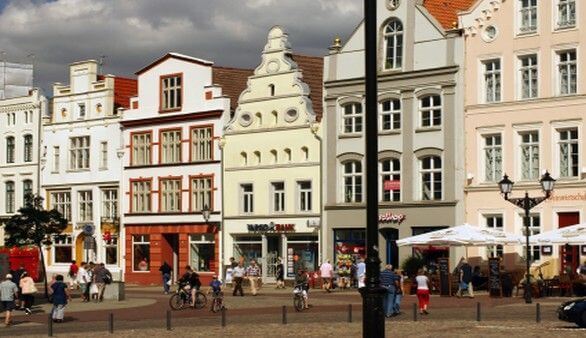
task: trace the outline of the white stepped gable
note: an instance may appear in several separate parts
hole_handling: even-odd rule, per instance
[[[272,118],[271,114],[277,112],[279,121],[278,126],[285,126],[285,122],[291,125],[309,124],[315,121],[316,117],[309,97],[310,89],[308,85],[302,81],[303,76],[298,65],[291,57],[292,52],[287,33],[280,26],[275,26],[269,32],[267,42],[263,50],[261,63],[255,70],[253,75],[248,78],[247,87],[241,94],[238,101],[238,107],[232,120],[228,123],[226,130],[230,131],[246,129],[252,129],[259,126],[253,122],[261,113],[263,120],[267,121]],[[258,102],[270,102],[270,109],[266,111],[258,111],[259,107]],[[303,118],[292,118],[286,114],[293,109],[297,111],[298,116]],[[270,86],[274,86],[274,94]],[[266,122],[262,127],[267,127]]]
[[[490,20],[506,0],[480,0],[469,10],[459,14],[460,25],[463,29],[466,36],[475,36],[483,27],[487,25]]]

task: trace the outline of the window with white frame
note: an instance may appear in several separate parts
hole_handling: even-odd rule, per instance
[[[173,75],[161,79],[161,108],[163,111],[168,110],[174,110],[181,109],[182,105],[182,75]]]
[[[118,262],[118,236],[114,235],[108,240],[104,244],[105,262],[105,264],[110,265],[116,265]]]
[[[207,272],[212,271],[212,263],[215,258],[214,250],[215,252],[215,242],[213,234],[189,234],[190,256],[190,263],[189,265],[197,271],[202,271]]]
[[[441,126],[442,116],[442,101],[440,95],[431,95],[420,98],[420,127],[424,128],[435,127]]]
[[[271,182],[272,207],[272,211],[276,213],[280,213],[285,211],[285,186],[284,182]]]
[[[402,67],[403,51],[403,26],[401,22],[397,19],[392,19],[385,28],[384,33],[385,57],[384,70],[396,69],[400,69]]]
[[[559,93],[562,95],[576,94],[577,90],[577,53],[575,49],[570,50],[557,52],[558,60]]]
[[[73,258],[73,251],[72,236],[68,235],[58,235],[53,237],[53,258],[54,256],[53,263],[65,263],[70,264]]]
[[[393,201],[401,201],[401,195],[400,184],[401,176],[400,159],[385,159],[379,162],[380,170],[380,181],[379,185],[381,188],[381,200],[386,202]]]
[[[534,98],[538,97],[538,61],[536,53],[531,55],[526,55],[519,57],[520,67],[521,92],[521,96],[523,99]]]
[[[143,212],[151,212],[151,181],[143,180],[141,181],[136,181],[132,182],[132,212],[138,213]]]
[[[484,74],[484,96],[485,102],[489,103],[493,102],[497,102],[501,101],[501,63],[500,59],[492,59],[483,61]]]
[[[381,113],[381,124],[380,128],[382,131],[399,130],[401,129],[401,101],[398,99],[389,99],[391,100],[386,100],[380,103]]]
[[[361,133],[362,131],[363,120],[362,113],[362,105],[359,103],[349,103],[343,106],[343,114],[342,118],[343,124],[343,133],[346,134]]]
[[[161,132],[161,163],[177,163],[181,162],[181,143],[182,145],[181,136],[181,129],[177,130],[172,130]]]
[[[363,180],[362,165],[360,161],[349,161],[342,164],[343,168],[343,173],[344,203],[361,203],[363,194]]]
[[[529,235],[532,236],[537,235],[541,233],[541,220],[539,214],[531,214],[529,218]],[[541,247],[537,245],[530,245],[530,252],[531,256],[530,258],[530,262],[535,262],[541,260]],[[527,252],[526,246],[523,246],[523,256],[526,256]],[[526,229],[524,223],[523,225],[522,229],[522,233],[524,236]],[[524,215],[520,215],[521,219],[524,221]]]
[[[71,221],[71,192],[50,192],[50,209],[58,210],[66,220]]]
[[[24,138],[24,162],[32,162],[33,152],[33,136],[31,135],[25,135]]]
[[[84,119],[86,115],[86,107],[85,103],[79,103],[78,106],[78,119]]]
[[[23,193],[23,205],[26,205],[28,201],[26,200],[33,195],[33,181],[28,179],[22,181]]]
[[[558,0],[557,8],[558,12],[558,18],[557,25],[558,29],[562,29],[575,27],[576,23],[576,0]]]
[[[537,24],[538,20],[537,13],[537,0],[519,0],[519,29],[520,33],[532,33],[537,31]]]
[[[568,178],[569,177],[578,177],[579,173],[579,147],[578,128],[570,128],[572,129],[558,130],[559,140],[559,163],[560,177]]]
[[[492,230],[503,231],[503,216],[500,214],[491,214],[487,215],[484,215],[485,223],[486,227]],[[494,257],[503,257],[503,245],[494,245],[492,246],[487,246],[487,255],[489,258]]]
[[[93,220],[93,211],[92,213],[93,204],[92,191],[80,191],[78,194],[78,221],[83,222],[89,222]]]
[[[103,169],[107,169],[108,165],[108,142],[104,142],[106,141],[100,143],[100,168]]]
[[[7,137],[6,138],[6,163],[15,163],[15,138],[11,136]]]
[[[165,179],[160,181],[160,212],[181,212],[181,179]]]
[[[53,149],[53,172],[54,172],[58,173],[60,169],[60,147],[58,146],[54,146]]]
[[[15,211],[15,183],[12,181],[9,181],[5,182],[5,212],[8,213],[14,213]]]
[[[196,177],[191,179],[191,211],[196,212],[203,210],[205,206],[212,209],[212,198],[213,194],[212,177]]]
[[[501,179],[502,173],[502,139],[500,134],[495,134],[491,135],[487,135],[483,136],[484,141],[484,145],[483,154],[484,152],[485,181],[489,182],[493,182]]]
[[[112,220],[118,217],[118,189],[102,189],[102,217]]]
[[[212,132],[212,127],[203,127],[199,128],[191,128],[191,161],[208,161],[212,159],[212,145],[213,141]]]
[[[151,132],[145,133],[137,133],[132,135],[132,165],[146,165],[151,164]]]
[[[299,211],[304,212],[308,212],[312,211],[312,181],[297,181],[298,199],[298,205]]]
[[[421,159],[420,160],[421,194],[421,200],[442,200],[442,159],[438,156],[429,156]]]
[[[240,187],[241,205],[241,209],[242,213],[249,214],[254,212],[254,196],[253,185],[251,184],[241,184]]]
[[[132,239],[133,257],[132,256],[133,264],[133,272],[146,272],[150,271],[150,235],[134,234],[136,235],[132,235]]]
[[[89,169],[90,165],[90,136],[83,136],[81,137],[74,137],[70,138],[70,148],[69,152],[70,158],[70,170],[82,170]]]
[[[522,180],[533,180],[539,178],[540,170],[539,137],[539,131],[528,131],[520,134],[520,150],[521,176]]]

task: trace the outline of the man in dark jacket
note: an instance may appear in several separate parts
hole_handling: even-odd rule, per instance
[[[159,269],[160,273],[161,271],[163,281],[164,293],[167,294],[169,293],[170,287],[169,283],[171,279],[172,269],[170,265],[165,261],[161,267]]]
[[[462,297],[465,290],[467,290],[470,298],[474,298],[472,280],[472,267],[468,263],[466,259],[462,258],[460,268],[460,276],[458,294],[457,292],[458,297]]]

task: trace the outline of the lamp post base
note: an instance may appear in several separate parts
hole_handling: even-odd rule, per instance
[[[380,338],[385,337],[385,316],[383,302],[384,304],[384,298],[387,290],[379,286],[373,287],[368,285],[360,289],[363,300],[363,337]]]

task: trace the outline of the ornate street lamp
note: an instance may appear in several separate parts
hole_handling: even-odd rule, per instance
[[[203,207],[202,211],[202,215],[204,219],[204,220],[207,224],[208,222],[209,221],[211,212],[207,204]]]
[[[525,211],[524,216],[524,222],[526,241],[526,278],[524,290],[524,294],[525,302],[529,304],[532,303],[530,283],[530,272],[531,252],[529,243],[530,231],[530,210],[550,197],[553,190],[556,180],[552,178],[548,171],[546,172],[539,181],[545,196],[532,198],[529,195],[527,191],[524,198],[509,198],[509,193],[510,195],[514,184],[505,173],[502,180],[498,183],[500,191],[504,198],[504,199],[521,208]]]

